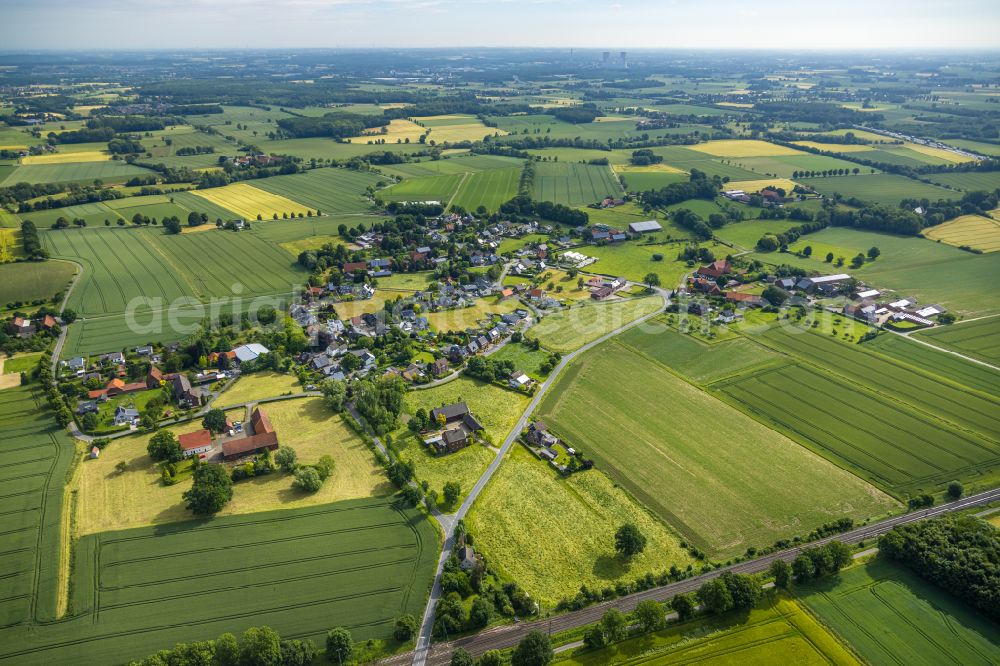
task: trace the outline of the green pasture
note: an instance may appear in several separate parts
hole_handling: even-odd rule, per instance
[[[677,260],[677,255],[681,246],[676,244],[650,245],[631,241],[601,246],[588,246],[577,250],[588,256],[597,257],[598,261],[584,268],[589,272],[616,277],[621,276],[635,282],[642,282],[648,273],[658,274],[662,287],[669,289],[675,288],[679,283],[683,275],[691,271],[685,263]],[[660,255],[664,258],[660,262],[653,259],[653,255]]]
[[[466,174],[449,174],[451,175],[429,176],[406,179],[379,192],[379,196],[386,201],[437,201],[446,207],[466,177]]]
[[[896,206],[905,198],[927,199],[934,201],[941,199],[956,199],[960,197],[960,193],[895,174],[868,174],[855,176],[838,176],[798,179],[803,183],[811,186],[821,193],[831,196],[837,192],[846,198],[855,198],[872,203]]]
[[[50,299],[68,286],[77,269],[73,264],[62,261],[47,261],[43,262],[27,262],[0,264],[0,307],[13,302],[29,302],[40,299]]]
[[[966,191],[991,191],[1000,188],[1000,172],[996,171],[978,172],[966,172],[942,173],[927,174],[927,178],[935,183]]]
[[[652,313],[664,307],[660,296],[653,296],[628,300],[605,302],[585,302],[546,316],[531,329],[530,336],[537,338],[546,349],[563,353],[572,351],[635,320]]]
[[[474,212],[479,206],[483,206],[489,211],[495,211],[505,202],[511,200],[517,193],[522,167],[513,167],[509,168],[495,169],[470,174],[461,182],[451,203]]]

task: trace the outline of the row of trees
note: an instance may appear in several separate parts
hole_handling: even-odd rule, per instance
[[[21,225],[21,231],[22,247],[25,255],[29,258],[35,260],[41,260],[48,258],[48,252],[42,247],[37,229],[34,223],[29,220],[24,220]]]

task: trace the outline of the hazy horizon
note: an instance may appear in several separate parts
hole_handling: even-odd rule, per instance
[[[710,5],[692,0],[489,0],[155,0],[147,0],[129,5],[103,0],[39,0],[0,8],[0,16],[8,27],[3,52],[38,50],[161,50],[339,48],[351,49],[410,48],[570,48],[795,51],[946,51],[997,50],[1000,4],[986,0],[962,0],[946,3],[928,0],[848,0],[818,8],[787,3],[767,3],[754,0],[721,0]]]

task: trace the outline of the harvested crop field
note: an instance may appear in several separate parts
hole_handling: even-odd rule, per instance
[[[756,140],[717,140],[688,146],[689,149],[724,158],[731,158],[765,156],[798,155],[800,151],[764,141]]]
[[[924,230],[923,234],[926,238],[958,247],[977,249],[986,252],[994,252],[1000,249],[1000,221],[978,215],[964,215],[947,222]]]
[[[610,342],[576,361],[560,376],[537,410],[540,416],[565,442],[592,455],[597,465],[693,543],[713,556],[724,557],[810,531],[823,523],[845,516],[863,518],[881,514],[897,506],[888,496],[799,445],[670,373],[666,368],[616,342]]]
[[[245,183],[234,183],[223,187],[192,191],[191,194],[201,197],[210,202],[233,212],[237,215],[249,220],[255,220],[259,216],[266,220],[270,220],[276,215],[280,218],[286,215],[291,216],[305,215],[313,209],[280,195],[272,193]]]

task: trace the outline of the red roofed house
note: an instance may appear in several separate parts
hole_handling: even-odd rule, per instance
[[[228,441],[223,444],[223,455],[226,462],[234,461],[253,454],[260,449],[274,450],[278,449],[278,437],[267,415],[259,408],[255,408],[251,416],[250,424],[255,434],[242,438]]]
[[[55,318],[50,315],[45,315],[42,321],[42,327],[48,330],[55,326],[57,322],[56,322]]]
[[[543,289],[539,288],[534,288],[530,290],[529,295],[531,299],[539,299],[544,298],[546,293]]]
[[[767,301],[762,297],[758,295],[741,292],[730,291],[725,293],[725,297],[727,301],[735,303],[744,303],[751,306],[760,307],[767,305]]]
[[[690,284],[693,289],[712,295],[719,295],[722,293],[717,283],[703,278],[694,278],[690,280]]]
[[[227,351],[225,352],[211,352],[208,356],[208,362],[213,364],[217,363],[221,356],[226,356],[231,362],[235,361],[236,357],[236,351]]]
[[[162,372],[156,367],[152,366],[147,374],[146,381],[147,388],[152,389],[160,388],[164,379]]]
[[[351,262],[343,264],[342,269],[343,273],[353,273],[360,270],[363,271],[367,269],[367,263],[363,261],[358,262]]]
[[[514,295],[514,290],[510,288],[504,288],[501,292],[501,299],[506,300]]]
[[[212,447],[211,431],[203,429],[192,433],[179,435],[177,439],[183,451],[183,456],[188,457],[209,452]]]
[[[697,272],[697,275],[709,278],[716,279],[726,274],[731,272],[731,267],[728,260],[718,260],[708,265],[700,267]]]
[[[410,253],[411,261],[424,261],[427,257],[427,253],[414,251]]]

